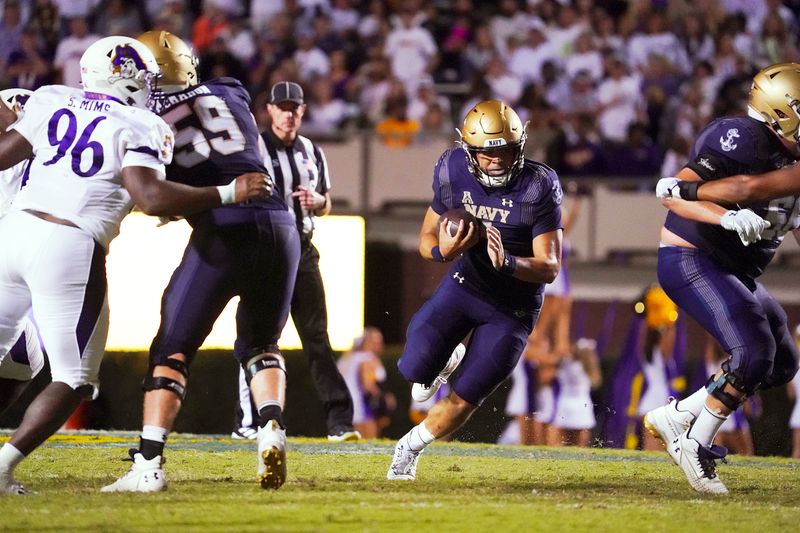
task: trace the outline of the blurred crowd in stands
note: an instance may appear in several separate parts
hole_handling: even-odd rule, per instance
[[[798,60],[798,1],[756,0],[404,0],[4,0],[0,27],[0,87],[36,88],[49,83],[79,84],[78,62],[83,51],[98,37],[115,34],[135,36],[147,29],[165,29],[192,43],[200,60],[200,79],[226,75],[240,79],[250,91],[259,122],[268,120],[264,111],[267,88],[276,80],[295,80],[305,88],[309,105],[303,134],[338,138],[357,129],[373,129],[388,146],[403,147],[436,135],[451,135],[471,104],[485,98],[500,98],[513,106],[529,122],[528,156],[547,163],[565,175],[669,175],[682,166],[697,131],[712,117],[743,112],[752,75],[768,64]]]

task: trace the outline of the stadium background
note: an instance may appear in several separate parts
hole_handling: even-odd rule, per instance
[[[265,91],[276,80],[292,79],[305,86],[309,109],[303,133],[321,142],[331,165],[335,214],[361,216],[366,222],[363,315],[354,320],[381,328],[392,347],[384,363],[401,403],[386,434],[396,438],[407,428],[405,387],[393,366],[409,319],[443,274],[442,266],[425,263],[416,254],[416,234],[430,194],[430,172],[439,153],[455,139],[453,130],[471,102],[494,96],[509,101],[530,124],[527,155],[556,167],[571,194],[585,196],[584,209],[571,236],[576,332],[605,339],[604,367],[606,383],[633,315],[629,305],[652,280],[658,228],[665,213],[651,195],[656,178],[681,168],[696,131],[714,116],[743,112],[752,73],[771,63],[798,60],[798,2],[713,0],[699,2],[507,0],[398,1],[332,0],[93,1],[5,0],[0,23],[0,87],[36,87],[51,83],[75,84],[75,67],[82,51],[97,35],[136,34],[150,28],[168,29],[196,45],[203,78],[228,74],[243,81],[253,96],[253,111],[261,126],[266,128]],[[235,390],[235,366],[227,354],[208,351],[194,365],[189,399],[176,428],[182,431],[224,433],[229,430]],[[142,352],[110,352],[102,372],[104,394],[90,409],[88,423],[97,428],[137,429],[142,406],[138,383],[147,362]],[[291,354],[287,419],[296,434],[322,435],[321,411],[309,383],[302,354]],[[787,308],[792,325],[800,321],[800,294],[793,280],[798,246],[789,238],[763,281]],[[765,416],[755,428],[758,453],[788,453],[786,393],[776,390],[765,399]],[[499,390],[462,433],[465,439],[492,440],[501,430],[503,389]],[[699,361],[703,335],[689,322],[690,367]],[[15,409],[0,421],[0,426],[14,425],[20,413]],[[610,309],[616,309],[613,325],[605,321]]]

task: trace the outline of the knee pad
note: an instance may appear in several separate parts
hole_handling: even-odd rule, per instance
[[[285,360],[277,346],[278,345],[271,345],[263,349],[253,350],[256,354],[248,358],[244,364],[242,364],[249,382],[259,371],[278,368],[286,374]]]
[[[174,358],[166,358],[155,364],[151,362],[148,373],[143,381],[142,386],[143,391],[147,392],[153,390],[162,389],[170,391],[177,395],[182,402],[185,398],[186,394],[186,388],[184,384],[170,378],[161,376],[156,378],[153,374],[156,366],[164,366],[172,369],[178,372],[187,380],[189,376],[187,363],[181,360]]]
[[[735,378],[730,374],[725,371],[719,378],[710,377],[706,385],[706,389],[709,395],[715,398],[732,411],[736,411],[741,405],[745,401],[746,397],[751,395],[754,391],[750,392],[743,390],[735,384]],[[739,398],[725,391],[726,384],[730,384],[734,389],[745,394],[745,397]]]

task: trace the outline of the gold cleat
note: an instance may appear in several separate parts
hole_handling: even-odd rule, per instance
[[[262,489],[272,489],[277,490],[285,483],[287,472],[285,451],[273,447],[261,452],[261,458],[264,467],[264,471],[259,471],[258,478],[261,485]]]

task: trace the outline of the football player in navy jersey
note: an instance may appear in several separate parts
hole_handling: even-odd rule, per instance
[[[670,297],[714,337],[729,355],[720,372],[710,378],[707,385],[684,400],[675,400],[646,414],[645,423],[649,430],[663,440],[671,457],[681,467],[692,487],[699,492],[725,495],[728,491],[716,472],[716,460],[724,458],[726,449],[711,444],[719,428],[733,411],[758,390],[779,386],[790,382],[798,368],[798,351],[787,326],[787,316],[776,300],[757,279],[769,264],[786,233],[797,229],[800,224],[798,196],[786,196],[769,201],[767,195],[749,204],[749,209],[731,210],[709,202],[688,202],[681,199],[679,180],[693,183],[686,196],[701,183],[741,174],[759,174],[791,165],[800,157],[798,142],[800,83],[800,64],[777,64],[763,70],[754,77],[747,116],[722,118],[713,121],[699,134],[688,163],[675,177],[659,182],[657,194],[670,211],[662,230],[658,261],[659,282]]]
[[[259,411],[258,449],[259,459],[258,478],[263,488],[279,488],[286,478],[285,433],[282,415],[285,393],[285,364],[277,343],[288,316],[299,257],[299,241],[294,220],[282,196],[273,192],[271,197],[230,208],[221,206],[187,218],[193,230],[181,264],[177,267],[162,298],[161,323],[150,350],[150,368],[142,386],[145,390],[143,424],[139,450],[131,450],[134,463],[129,472],[103,491],[158,491],[167,489],[162,463],[164,445],[184,399],[189,364],[229,300],[238,295],[240,299],[236,318],[237,334],[233,353],[246,372],[253,399]],[[175,161],[167,167],[167,179],[195,186],[225,184],[244,169],[268,173],[264,165],[264,148],[250,106],[250,96],[238,80],[222,77],[198,84],[194,52],[179,38],[165,31],[150,31],[137,38],[152,51],[164,75],[159,81],[163,91],[154,109],[175,131]]]
[[[562,191],[556,173],[547,166],[524,158],[525,128],[512,108],[497,100],[487,100],[474,105],[465,118],[459,146],[448,150],[441,156],[434,170],[433,199],[422,224],[419,251],[426,260],[454,263],[434,294],[413,317],[408,328],[406,345],[398,364],[401,373],[417,388],[424,388],[434,393],[459,365],[458,379],[451,384],[452,392],[433,406],[425,419],[399,440],[386,478],[393,480],[414,480],[419,456],[428,444],[457,430],[492,391],[510,375],[518,360],[537,319],[542,302],[544,284],[552,282],[560,270],[562,237],[561,210]],[[454,237],[448,231],[449,220],[440,216],[455,208],[463,208],[477,217],[486,228],[486,239],[480,238],[481,230],[474,222],[460,221]],[[465,353],[455,347],[471,332]]]

